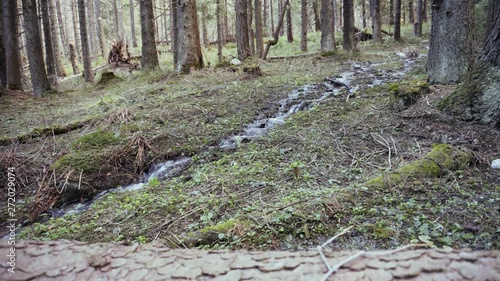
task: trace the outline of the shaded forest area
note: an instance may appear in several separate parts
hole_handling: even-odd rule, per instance
[[[70,239],[94,242],[122,241],[143,243],[157,241],[172,247],[227,249],[305,249],[319,244],[341,230],[352,226],[352,231],[340,238],[334,249],[357,248],[371,249],[392,248],[419,242],[434,247],[470,247],[476,249],[499,249],[498,210],[500,178],[497,162],[500,157],[500,5],[495,0],[298,0],[215,0],[35,0],[3,1],[0,10],[0,170],[0,186],[15,186],[15,191],[2,189],[1,200],[14,199],[20,239]],[[0,216],[4,224],[12,213],[2,205]]]

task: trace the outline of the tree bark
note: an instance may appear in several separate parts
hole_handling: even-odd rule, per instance
[[[104,28],[103,19],[101,13],[101,7],[100,0],[95,0],[95,14],[97,26],[96,27],[99,44],[99,46],[101,51],[101,55],[105,60],[108,54],[108,46],[105,39],[105,35]]]
[[[208,33],[207,26],[208,8],[205,0],[202,1],[201,9],[202,33],[203,43],[205,48],[208,49],[209,45]]]
[[[5,60],[5,65],[7,73],[6,80],[6,88],[13,90],[22,90],[21,73],[21,60],[19,48],[18,26],[19,22],[17,8],[17,0],[10,0],[6,1],[2,1],[3,11],[3,30],[4,38]]]
[[[254,7],[255,5],[255,36],[256,52],[256,56],[260,58],[262,56],[263,52],[263,35],[262,14],[262,4],[261,0],[255,0]]]
[[[116,37],[114,38],[118,40],[122,39],[119,21],[118,10],[117,0],[113,0],[112,4],[113,4],[114,23],[115,27],[115,36],[117,36],[117,39]],[[142,0],[138,0],[140,1]]]
[[[137,47],[137,41],[135,27],[135,13],[134,4],[134,0],[129,0],[129,9],[130,15],[131,29],[132,43],[133,47]],[[165,12],[166,14],[166,11]]]
[[[237,47],[238,57],[241,60],[243,60],[250,56],[249,40],[248,36],[247,13],[247,0],[236,0],[235,6],[236,22],[236,31],[235,31]]]
[[[87,243],[63,240],[55,241],[36,241],[16,240],[16,268],[23,268],[15,274],[17,279],[28,280],[122,280],[244,280],[342,280],[349,281],[372,280],[497,280],[500,273],[497,260],[500,251],[496,250],[485,251],[425,249],[403,249],[388,251],[368,251],[360,254],[359,251],[335,251],[323,250],[323,258],[318,251],[206,251],[194,249],[171,249],[161,245],[145,244],[126,245],[113,243]],[[7,256],[10,252],[11,247],[7,240],[0,240],[0,255]],[[11,280],[13,274],[4,267],[0,267],[0,280]],[[335,272],[329,272],[326,264],[332,268],[339,267]]]
[[[247,2],[247,23],[248,29],[249,35],[248,33],[249,41],[250,53],[253,57],[255,54],[255,43],[254,32],[252,24],[253,20],[253,9],[252,0],[246,0]]]
[[[273,40],[269,40],[267,44],[266,43],[266,47],[262,56],[262,59],[265,60],[269,51],[271,46],[276,45],[279,39],[279,36],[280,30],[283,25],[284,18],[285,14],[285,10],[282,10],[282,11],[279,18],[278,24],[273,35]],[[286,6],[289,4],[289,0],[285,0],[284,6],[285,5]]]
[[[307,6],[307,0],[301,0],[301,51],[303,52],[307,52],[307,29],[308,25]]]
[[[45,62],[47,66],[47,72],[50,83],[54,88],[57,84],[57,73],[54,56],[53,49],[51,29],[51,25],[49,15],[49,0],[41,0],[41,10],[42,14],[43,28],[45,45]]]
[[[472,0],[433,0],[431,36],[429,52],[429,57],[427,67],[430,83],[435,84],[444,84],[460,82],[472,65],[474,58],[472,42]]]
[[[26,36],[26,43],[29,63],[29,67],[34,96],[41,97],[44,92],[51,89],[51,86],[48,80],[43,59],[43,51],[37,12],[36,0],[22,0],[25,36]]]
[[[396,41],[400,41],[401,39],[401,0],[395,0],[395,8],[394,27],[394,38]]]
[[[178,45],[177,54],[177,58],[178,62],[176,68],[176,73],[189,73],[194,69],[200,69],[204,66],[201,49],[197,15],[196,2],[195,0],[176,0],[177,20],[177,27],[176,40]]]
[[[423,0],[417,0],[417,10],[416,21],[414,24],[414,30],[415,36],[420,37],[422,36],[422,31],[423,13]],[[447,0],[443,0],[445,1]]]
[[[230,35],[230,30],[228,22],[228,0],[224,0],[224,27],[223,40],[223,44],[225,45],[227,41],[227,39]]]
[[[366,0],[361,0],[362,10],[362,25],[363,29],[366,29],[367,25],[366,16]]]
[[[394,23],[394,0],[390,0],[389,3],[389,25],[393,25]]]
[[[269,33],[268,16],[268,4],[267,0],[259,0],[261,4],[261,7],[263,22],[262,21],[263,36],[267,37]]]
[[[217,24],[216,22],[217,32],[217,48],[218,62],[219,64],[223,62],[222,47],[223,27],[221,23],[222,17],[221,13],[222,13],[221,5],[220,0],[216,0],[216,18]]]
[[[59,47],[60,39],[58,25],[56,10],[55,4],[54,0],[49,0],[50,18],[51,27],[52,43],[52,47],[54,56],[54,60],[56,68],[56,71],[59,77],[66,77],[67,74],[63,66],[62,61],[61,52]]]
[[[77,0],[78,4],[78,10],[80,26],[80,36],[82,47],[82,56],[84,68],[83,72],[83,76],[86,82],[93,82],[94,74],[92,70],[88,36],[87,30],[86,19],[86,15],[85,4],[84,0]]]
[[[171,36],[172,40],[171,49],[172,49],[173,57],[174,69],[176,69],[178,62],[178,49],[177,32],[178,34],[177,28],[178,24],[177,11],[177,0],[171,0],[170,19],[171,17]]]
[[[69,44],[68,46],[69,43],[65,28],[65,23],[62,16],[62,12],[61,7],[60,0],[56,0],[55,5],[56,3],[56,10],[58,22],[59,31],[61,38],[64,54],[65,52],[65,57],[68,58],[69,50],[68,51]]]
[[[318,0],[313,0],[313,5],[314,21],[315,31],[317,32],[321,30],[320,22],[319,9],[318,4]]]
[[[75,75],[80,74],[80,71],[77,62],[77,55],[76,50],[74,44],[70,43],[69,45],[70,55],[70,60],[72,67],[74,76]]]
[[[371,0],[371,5],[370,5],[372,20],[373,34],[373,38],[374,42],[382,42],[381,21],[380,4],[380,0]]]
[[[153,4],[152,0],[140,0],[141,30],[142,48],[142,54],[141,63],[142,69],[146,71],[159,68],[159,64],[155,36],[155,26],[153,8]]]
[[[289,5],[284,9],[286,9],[286,13],[287,29],[287,41],[291,43],[292,41],[293,43],[293,31],[292,24],[291,9],[291,5]]]
[[[75,45],[78,56],[78,58],[81,58],[81,45],[80,38],[79,25],[78,18],[79,20],[77,9],[77,1],[79,0],[71,0],[71,9],[73,21],[72,20],[73,26],[73,30],[74,34]]]
[[[273,1],[271,0],[269,0],[270,13],[271,29],[271,35],[274,35],[275,31],[274,18],[274,16]]]
[[[7,85],[7,76],[6,59],[6,55],[4,45],[5,32],[3,26],[4,13],[3,10],[3,3],[1,3],[0,6],[0,95],[6,87]]]
[[[330,19],[332,18],[332,12],[330,8],[330,0],[321,0],[321,52],[331,52],[335,49],[333,36],[332,35],[333,33],[331,29]]]
[[[409,0],[408,3],[408,11],[409,19],[409,23],[412,24],[415,22],[414,13],[413,0]]]
[[[344,3],[343,8],[344,6],[344,15],[343,38],[343,49],[347,51],[355,50],[356,49],[354,37],[354,1],[352,0],[344,0],[343,3]]]

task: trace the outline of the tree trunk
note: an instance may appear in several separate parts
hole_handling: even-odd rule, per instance
[[[67,74],[63,66],[62,61],[61,52],[59,46],[60,41],[59,30],[57,27],[58,23],[57,18],[55,4],[54,0],[49,0],[50,18],[51,28],[52,42],[52,46],[56,71],[59,77],[66,77]]]
[[[249,40],[248,36],[247,13],[247,0],[236,0],[235,6],[236,22],[236,29],[235,31],[237,47],[238,57],[241,60],[243,60],[250,56]]]
[[[260,58],[262,56],[263,52],[263,36],[262,15],[262,5],[261,0],[255,0],[254,7],[255,5],[255,30],[256,56]]]
[[[177,0],[171,0],[170,19],[171,17],[171,34],[172,42],[171,47],[173,55],[174,70],[175,69],[176,69],[178,62],[178,53],[177,28],[178,24],[177,11]]]
[[[134,4],[134,0],[129,0],[129,7],[130,17],[131,29],[132,43],[133,47],[137,47],[137,41],[135,27],[135,13]],[[165,12],[166,14],[166,11]]]
[[[74,76],[75,75],[80,74],[80,71],[77,62],[77,55],[75,47],[72,43],[69,44],[70,56],[70,60],[72,67]]]
[[[41,0],[41,10],[42,14],[43,28],[45,45],[45,62],[47,66],[47,72],[50,83],[54,88],[57,84],[57,74],[55,62],[54,57],[52,39],[53,41],[52,34],[49,32],[52,30],[49,15],[49,0]]]
[[[252,56],[255,55],[255,48],[254,35],[254,31],[252,27],[253,17],[253,9],[252,0],[247,0],[247,23],[248,29],[249,35],[248,33],[249,41],[250,53]]]
[[[422,18],[422,22],[426,22],[428,21],[427,16],[427,0],[423,0]]]
[[[259,0],[261,7],[263,22],[262,21],[263,36],[267,37],[269,33],[268,20],[268,4],[267,0],[264,0],[262,3],[262,0]]]
[[[89,44],[89,48],[91,57],[92,60],[98,52],[97,51],[97,45],[98,45],[96,41],[97,36],[96,33],[96,25],[94,7],[93,0],[86,0],[87,9],[86,10],[87,28]]]
[[[320,19],[319,13],[318,0],[313,0],[313,5],[314,21],[315,31],[317,32],[321,30]]]
[[[356,48],[356,43],[354,39],[354,0],[344,0],[343,3],[344,11],[344,15],[343,38],[343,49],[347,51],[355,50]]]
[[[373,38],[374,42],[382,42],[381,23],[380,4],[380,0],[371,0],[371,5],[370,5],[372,20],[373,26],[372,24],[373,30]]]
[[[176,68],[176,73],[189,73],[194,69],[200,69],[204,66],[201,49],[197,15],[196,2],[195,0],[175,0],[177,9],[177,45],[178,43],[177,58],[178,62]]]
[[[464,75],[470,68],[474,59],[472,40],[472,0],[434,0],[432,12],[432,21],[431,36],[427,68],[429,75],[429,81],[433,84],[444,84],[460,82]]]
[[[291,43],[292,41],[293,43],[293,31],[292,26],[291,9],[291,5],[289,5],[284,9],[286,9],[286,13],[287,29],[287,41]]]
[[[366,29],[367,25],[366,16],[366,0],[361,0],[362,10],[362,25],[363,29]]]
[[[169,44],[169,40],[168,29],[169,31],[168,24],[169,22],[167,18],[167,13],[168,9],[167,0],[162,0],[162,6],[164,10],[163,13],[163,23],[164,35],[164,39],[167,45]]]
[[[100,0],[95,0],[95,15],[96,19],[97,27],[96,26],[100,50],[101,50],[101,55],[105,60],[108,54],[108,44],[106,43],[105,36],[103,20],[101,13],[101,7]]]
[[[21,73],[21,60],[19,48],[18,25],[19,24],[17,6],[17,0],[2,1],[3,11],[3,28],[4,38],[5,60],[6,60],[5,65],[7,73],[6,82],[6,88],[13,90],[22,90]]]
[[[420,37],[422,36],[422,31],[423,13],[423,0],[417,0],[417,10],[416,21],[414,24],[414,34],[415,36]],[[446,1],[448,0],[443,0]]]
[[[426,249],[413,249],[417,246],[385,251],[333,251],[327,250],[315,251],[223,251],[188,249],[173,249],[152,244],[90,243],[63,240],[49,241],[31,241],[16,239],[16,256],[21,257],[18,262],[23,269],[13,274],[4,266],[0,270],[0,280],[22,279],[16,276],[35,281],[48,280],[227,280],[231,281],[242,280],[342,280],[346,281],[367,280],[457,280],[499,280],[498,258],[500,251],[496,250],[485,251]],[[0,255],[5,256],[11,253],[12,246],[8,244],[8,240],[0,240]]]
[[[277,0],[278,4],[278,9],[280,15],[284,10],[285,12],[285,7],[283,7],[283,0]],[[284,34],[284,23],[280,29],[280,31],[279,36],[283,36]]]
[[[307,0],[301,0],[301,51],[303,52],[307,52],[307,26],[308,22],[307,9]]]
[[[280,30],[283,25],[285,13],[285,10],[283,10],[280,15],[279,19],[278,24],[273,35],[273,40],[269,40],[267,44],[263,54],[262,59],[265,60],[269,51],[271,46],[276,45],[279,39],[279,34]],[[285,0],[285,4],[284,2],[285,8],[288,4],[289,6],[289,0]]]
[[[119,40],[123,39],[121,35],[120,25],[119,22],[118,9],[117,0],[113,0],[112,4],[113,4],[114,23],[115,29],[115,40]],[[140,1],[142,0],[138,0]]]
[[[155,28],[153,8],[153,4],[152,0],[140,0],[141,31],[142,47],[142,54],[141,63],[142,69],[146,71],[159,68],[158,56],[157,52],[155,36]]]
[[[81,58],[81,47],[79,30],[79,26],[77,10],[77,1],[79,0],[71,0],[71,8],[73,21],[73,28],[75,44],[76,49],[78,56],[78,58]]]
[[[390,0],[389,3],[389,25],[393,25],[394,23],[394,0]]]
[[[332,12],[330,8],[330,0],[321,0],[321,52],[332,52],[335,48],[333,39],[330,21],[332,17]]]
[[[269,0],[270,13],[271,27],[271,35],[274,35],[275,31],[274,18],[274,13],[273,4],[272,0]]]
[[[414,7],[413,0],[409,0],[408,3],[408,11],[409,19],[409,23],[412,24],[415,22],[414,11]]]
[[[496,14],[491,31],[485,42],[483,50],[478,63],[475,68],[468,72],[464,80],[456,89],[454,93],[440,102],[438,106],[446,112],[457,116],[468,121],[479,121],[493,126],[497,129],[500,129],[500,4],[496,8]],[[433,5],[432,13],[433,27],[434,28],[434,19],[435,14]]]
[[[25,30],[27,53],[28,53],[29,67],[34,95],[37,97],[41,97],[44,92],[51,89],[47,76],[43,59],[43,51],[37,12],[36,0],[22,0],[24,24],[24,30]]]
[[[224,13],[224,27],[223,40],[223,44],[225,45],[228,37],[230,36],[230,31],[228,21],[228,0],[224,0],[224,6],[225,4]]]
[[[217,32],[217,48],[218,62],[219,64],[223,62],[222,47],[222,39],[223,27],[221,23],[222,18],[221,15],[222,12],[220,0],[216,0],[216,18],[217,24],[216,22]]]
[[[65,28],[65,23],[63,20],[61,7],[60,2],[60,0],[56,0],[55,5],[56,3],[56,10],[58,22],[59,30],[63,47],[63,50],[65,54],[65,57],[68,58],[69,51],[68,49],[69,43]]]
[[[394,38],[396,41],[400,41],[401,39],[401,1],[403,0],[395,0],[395,8],[394,27]]]
[[[80,33],[82,48],[82,55],[83,63],[84,67],[83,76],[86,82],[93,82],[94,74],[92,70],[88,36],[87,32],[86,17],[85,4],[84,0],[78,0],[78,10],[80,26]]]
[[[0,95],[6,87],[7,85],[7,76],[6,59],[6,55],[4,45],[5,32],[3,26],[4,26],[3,22],[4,16],[3,7],[3,3],[0,3]]]
[[[202,33],[203,43],[205,48],[208,49],[209,45],[208,33],[207,26],[208,8],[205,0],[202,1],[201,9]]]

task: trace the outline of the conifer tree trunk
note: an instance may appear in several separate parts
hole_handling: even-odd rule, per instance
[[[72,66],[74,76],[75,75],[80,74],[80,71],[77,62],[77,55],[75,47],[73,43],[70,43],[69,46],[70,57],[70,61]]]
[[[262,23],[263,35],[267,37],[269,33],[268,22],[268,5],[267,0],[263,0],[263,2],[260,0],[258,1],[260,1],[263,21]]]
[[[140,0],[141,30],[142,48],[142,52],[141,65],[143,70],[150,70],[155,69],[159,67],[158,57],[156,45],[155,34],[155,24],[154,19],[153,4],[152,0]]]
[[[287,5],[287,7],[285,7],[286,11],[287,30],[287,41],[291,43],[292,41],[293,43],[293,31],[292,26],[291,9],[291,5]]]
[[[263,52],[263,34],[262,13],[262,4],[261,0],[255,0],[254,7],[255,5],[255,32],[256,56],[260,58],[262,56]]]
[[[362,17],[362,25],[363,29],[366,29],[367,25],[366,16],[366,0],[361,0]]]
[[[3,21],[3,27],[5,55],[5,65],[7,74],[6,77],[6,88],[13,90],[22,90],[21,73],[21,61],[19,47],[18,26],[19,22],[17,8],[17,0],[10,0],[6,1],[2,1],[3,11]]]
[[[313,4],[314,22],[315,30],[316,32],[320,31],[321,27],[320,26],[320,20],[318,4],[318,0],[313,0]]]
[[[301,49],[302,53],[307,51],[307,26],[308,22],[307,9],[307,0],[301,0]]]
[[[205,0],[202,1],[201,11],[201,15],[202,19],[201,18],[202,24],[202,35],[204,47],[207,48],[209,47],[209,43],[207,26],[208,8]]]
[[[374,42],[382,42],[381,23],[380,4],[380,0],[371,0],[371,4],[370,5],[372,21],[373,29],[373,38]]]
[[[119,21],[118,9],[117,0],[113,0],[112,4],[113,4],[114,23],[115,29],[115,37],[116,35],[118,39],[123,39],[121,35],[121,33]]]
[[[414,35],[418,37],[421,37],[422,35],[422,31],[423,13],[423,0],[417,0],[417,9],[416,22],[414,25]]]
[[[77,1],[79,0],[71,0],[71,9],[73,21],[72,20],[73,26],[74,38],[75,42],[75,46],[78,56],[78,62],[80,57],[81,59],[81,44],[80,39],[79,24],[78,20],[79,20],[77,9]]]
[[[52,46],[56,71],[59,77],[66,77],[67,74],[63,66],[62,61],[61,52],[59,46],[60,39],[58,26],[55,4],[54,0],[49,0],[49,7],[50,11],[49,11],[51,27],[50,31],[52,36]]]
[[[56,3],[56,10],[58,22],[59,30],[63,47],[63,50],[66,58],[68,58],[69,51],[68,49],[69,43],[65,27],[65,23],[63,20],[61,7],[60,2],[60,0],[56,0],[55,5]]]
[[[54,57],[52,40],[53,40],[51,33],[51,25],[49,15],[49,0],[40,0],[43,26],[44,37],[45,45],[44,43],[45,51],[45,62],[47,66],[47,72],[49,81],[54,88],[57,84],[57,72]]]
[[[235,6],[236,22],[236,29],[235,31],[237,47],[238,57],[241,60],[243,60],[250,56],[250,51],[248,34],[249,34],[248,30],[247,11],[247,0],[236,0]]]
[[[414,11],[414,7],[413,0],[408,0],[408,11],[409,19],[409,23],[412,24],[415,22]]]
[[[98,40],[99,42],[99,47],[101,51],[101,56],[105,59],[107,58],[108,52],[108,45],[106,44],[104,28],[103,19],[101,13],[101,7],[100,0],[95,0],[95,14],[97,26],[96,27]]]
[[[275,31],[274,18],[274,13],[273,4],[272,0],[269,0],[270,13],[271,29],[271,35],[274,35]]]
[[[47,76],[43,59],[43,51],[37,12],[36,0],[22,0],[25,36],[26,36],[26,44],[29,63],[29,67],[31,79],[34,95],[37,97],[41,97],[44,92],[51,89]]]
[[[343,37],[343,49],[347,51],[355,50],[356,49],[354,37],[354,5],[353,0],[344,0],[343,3],[344,13],[343,11],[344,16]]]
[[[3,8],[3,3],[0,3],[0,96],[6,87],[7,80],[6,59],[6,57],[4,45],[4,34],[3,21],[4,17]]]
[[[396,41],[400,41],[401,39],[401,1],[403,0],[395,0],[395,8],[394,27],[394,38]]]
[[[129,0],[129,7],[130,15],[131,29],[132,45],[133,47],[137,47],[137,41],[135,27],[135,13],[134,4],[134,0]],[[165,12],[166,14],[166,11]]]
[[[201,49],[200,40],[200,34],[198,24],[196,4],[196,0],[176,0],[177,20],[177,28],[176,32],[178,48],[177,49],[177,60],[176,73],[189,73],[195,69],[200,69],[204,66]]]
[[[80,26],[80,36],[82,47],[82,57],[84,68],[83,72],[83,76],[86,82],[93,82],[94,74],[92,70],[88,36],[87,29],[86,21],[86,17],[85,0],[77,0],[78,4],[78,10]]]
[[[227,38],[231,35],[230,32],[228,21],[228,0],[223,0],[224,2],[224,26],[223,41],[223,45],[225,45],[227,41]]]
[[[171,0],[170,19],[171,17],[171,35],[172,41],[171,48],[173,55],[174,70],[177,66],[178,60],[177,55],[178,51],[177,32],[177,27],[178,23],[177,16],[177,1],[175,0]]]
[[[332,12],[330,8],[330,1],[328,0],[321,0],[321,52],[329,52],[333,51],[335,46],[334,45],[331,27],[330,20],[332,17]]]
[[[218,62],[221,63],[223,62],[222,47],[222,38],[223,28],[221,22],[222,18],[221,14],[222,12],[220,0],[216,0],[216,17],[217,25],[216,23],[217,31],[217,47],[218,53],[217,51],[218,58]]]
[[[253,9],[252,0],[246,0],[247,2],[247,10],[248,8],[247,16],[247,20],[248,32],[249,32],[248,36],[249,40],[250,53],[253,57],[255,54],[255,42],[253,24],[252,26],[253,18]]]

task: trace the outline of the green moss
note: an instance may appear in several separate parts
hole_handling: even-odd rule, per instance
[[[101,165],[98,164],[102,162],[102,157],[94,151],[89,151],[85,152],[82,151],[73,153],[64,156],[57,160],[53,165],[54,169],[65,167],[71,167],[80,170],[84,173],[90,173],[97,172],[100,168]]]
[[[77,151],[101,148],[111,145],[119,143],[120,139],[111,132],[106,132],[99,131],[80,137],[73,142],[71,146],[73,150]]]
[[[381,175],[369,180],[365,184],[369,186],[382,187],[394,185],[399,183],[403,180],[409,178],[419,178],[438,177],[447,170],[455,170],[468,165],[472,160],[472,154],[447,144],[434,144],[431,150],[424,158],[408,163],[395,171],[386,175]]]
[[[390,94],[390,101],[394,110],[400,111],[406,109],[415,103],[421,96],[429,93],[429,85],[426,81],[420,80],[411,80],[407,81],[403,81],[397,84],[389,84],[387,89]]]
[[[210,226],[208,226],[200,230],[202,233],[211,232],[222,233],[226,233],[230,230],[234,228],[237,224],[241,224],[240,223],[238,220],[230,219],[228,220],[220,223],[216,225]]]

